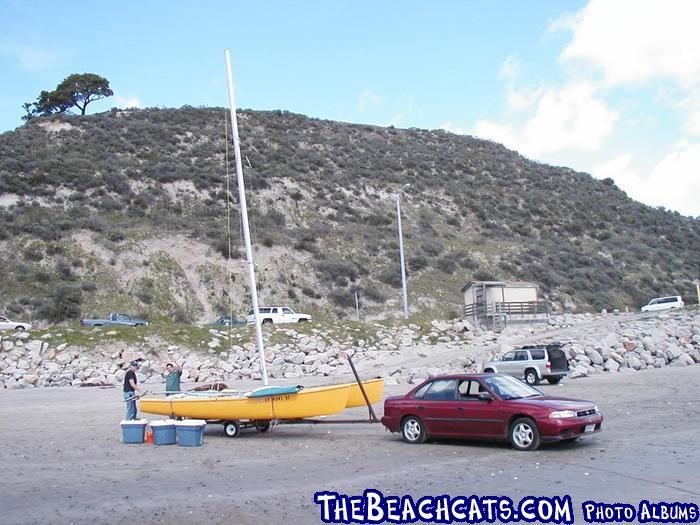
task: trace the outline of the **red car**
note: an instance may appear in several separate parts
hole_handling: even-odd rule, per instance
[[[538,390],[510,376],[498,374],[475,374],[434,377],[424,382],[403,396],[390,397],[385,400],[382,422],[390,432],[401,432],[404,440],[409,443],[422,443],[429,437],[455,437],[460,438],[508,440],[516,450],[534,450],[543,442],[569,440],[601,431],[603,418],[596,405],[587,401],[547,396]]]

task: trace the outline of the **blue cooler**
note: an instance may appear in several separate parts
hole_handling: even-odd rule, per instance
[[[159,420],[157,421],[151,421],[150,426],[153,433],[153,444],[158,445],[170,445],[176,443],[176,420]]]
[[[207,421],[199,420],[193,419],[191,420],[176,421],[175,424],[178,444],[181,446],[201,446],[203,443],[204,429]]]
[[[138,420],[122,420],[120,424],[122,429],[123,443],[144,443],[145,429],[148,422],[147,420],[140,419]]]

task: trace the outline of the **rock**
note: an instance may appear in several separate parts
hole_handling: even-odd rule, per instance
[[[632,351],[636,349],[637,345],[637,343],[630,341],[623,341],[623,347],[624,347],[626,351]]]
[[[682,353],[679,357],[672,361],[671,361],[669,366],[674,367],[683,367],[696,364],[691,356],[687,354]]]
[[[42,349],[46,343],[42,341],[38,340],[32,340],[25,345],[25,350],[28,352],[41,352]]]
[[[678,359],[683,353],[681,349],[677,345],[670,344],[664,352],[669,362]]]
[[[317,372],[318,373],[327,376],[332,372],[332,369],[330,365],[326,364],[323,364],[318,367]]]
[[[445,332],[451,329],[452,325],[448,323],[443,321],[433,320],[431,323],[431,325],[436,331],[441,332]]]
[[[618,371],[620,367],[620,363],[617,361],[613,359],[607,359],[604,364],[604,369],[607,371],[614,372]]]
[[[39,379],[37,375],[33,374],[27,374],[23,376],[22,381],[27,384],[31,385],[35,385],[38,380]]]
[[[604,365],[604,360],[602,355],[592,348],[586,348],[585,351],[586,356],[587,356],[592,364],[597,365]]]
[[[55,359],[55,362],[61,365],[65,365],[71,362],[73,359],[72,355],[67,353],[64,353],[57,355]]]

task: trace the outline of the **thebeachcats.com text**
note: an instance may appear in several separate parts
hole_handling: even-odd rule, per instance
[[[504,496],[454,496],[444,495],[413,498],[409,495],[385,495],[377,489],[366,489],[362,495],[347,495],[329,491],[315,492],[314,501],[319,507],[321,521],[325,523],[361,523],[366,524],[393,523],[503,523],[534,522],[564,524],[585,523],[697,523],[700,518],[698,504],[682,502],[651,502],[643,499],[637,504],[597,502],[589,500],[581,504],[579,514],[575,512],[571,497],[567,495],[544,497],[528,496],[516,501]]]

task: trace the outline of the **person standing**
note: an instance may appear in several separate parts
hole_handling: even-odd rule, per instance
[[[180,392],[181,388],[180,383],[182,372],[182,366],[175,362],[171,363],[166,363],[166,397]]]
[[[126,406],[126,420],[133,420],[137,419],[136,392],[144,393],[137,383],[136,371],[140,365],[139,360],[132,360],[126,373],[124,379],[123,395]]]

